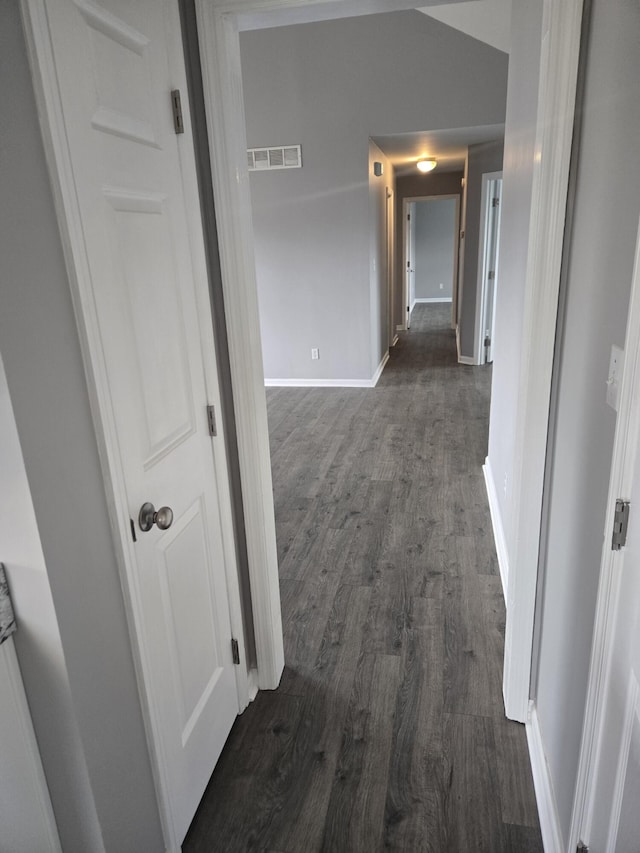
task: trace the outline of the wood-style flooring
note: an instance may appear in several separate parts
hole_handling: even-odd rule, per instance
[[[539,853],[543,852],[523,726],[504,719],[501,686],[505,612],[481,468],[487,445],[490,369],[458,365],[447,305],[418,305],[410,332],[402,333],[376,389],[271,389],[267,393],[281,582],[286,668],[278,691],[262,693],[236,722],[182,849],[187,853],[258,851],[262,853],[375,853],[388,850],[410,853]]]

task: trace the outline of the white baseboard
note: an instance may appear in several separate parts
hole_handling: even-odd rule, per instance
[[[409,313],[412,313],[414,309],[416,304],[416,300],[414,299],[410,306],[410,310]]]
[[[535,702],[531,702],[528,721],[525,726],[541,830],[543,846],[545,853],[565,853],[555,797],[549,768],[546,758]]]
[[[351,388],[374,388],[377,384],[386,364],[389,359],[389,352],[387,351],[383,357],[376,371],[371,379],[334,379],[312,378],[295,378],[289,379],[267,378],[264,381],[265,387],[325,387],[334,388],[338,387]]]
[[[405,331],[407,331],[407,327],[406,324],[398,324],[400,325],[396,325],[396,332]]]
[[[396,345],[398,342],[399,338],[398,334],[395,334],[391,345],[392,347]]]
[[[499,568],[505,602],[507,598],[507,594],[509,571],[509,560],[506,539],[494,478],[488,456],[483,467],[483,471],[488,499]]]
[[[416,303],[452,303],[452,297],[438,297],[436,298],[416,298],[414,302],[414,307]]]

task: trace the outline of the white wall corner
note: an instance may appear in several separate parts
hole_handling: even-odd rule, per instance
[[[483,466],[483,470],[490,512],[500,574],[505,602],[507,601],[507,595],[509,571],[509,558],[506,537],[494,479],[489,457],[487,457]]]
[[[544,748],[543,740],[535,703],[531,703],[528,721],[525,726],[541,830],[543,846],[545,853],[566,853],[562,835],[554,790]]]

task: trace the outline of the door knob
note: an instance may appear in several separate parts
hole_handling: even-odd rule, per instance
[[[142,506],[139,513],[138,521],[140,529],[144,532],[149,532],[155,523],[159,529],[164,530],[168,529],[172,525],[173,519],[173,512],[170,507],[164,506],[156,511],[154,505],[149,502],[145,502]]]

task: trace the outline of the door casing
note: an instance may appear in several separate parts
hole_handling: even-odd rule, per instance
[[[544,0],[541,59],[529,246],[530,250],[525,292],[520,380],[521,395],[517,412],[514,482],[521,484],[515,499],[514,551],[507,595],[507,625],[503,690],[507,717],[523,722],[528,720],[530,679],[544,471],[560,273],[574,117],[583,0]],[[272,14],[274,23],[284,23],[283,16],[309,21],[411,7],[393,0],[380,0],[359,11],[351,0],[335,0],[330,5],[316,0],[285,0],[275,6],[271,0],[196,0],[216,207],[226,212],[218,227],[238,425],[251,427],[238,437],[245,490],[256,496],[247,519],[247,539],[259,552],[264,533],[262,526],[272,513],[271,495],[264,491],[269,460],[262,396],[256,392],[262,380],[250,196],[247,164],[239,30],[264,25]],[[266,566],[254,566],[252,585],[259,606],[254,615],[259,646],[266,648],[274,634],[268,608],[277,595],[277,575]]]

